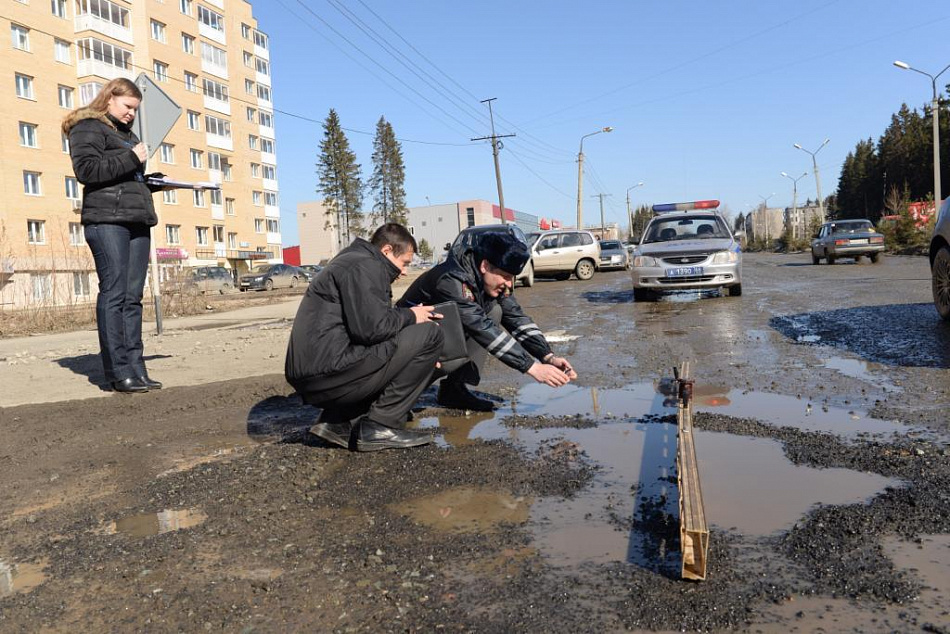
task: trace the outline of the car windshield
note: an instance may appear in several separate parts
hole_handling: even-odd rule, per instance
[[[263,265],[256,267],[251,272],[258,275],[268,273],[272,269],[274,265],[267,264],[269,265]]]
[[[690,217],[656,218],[649,224],[642,243],[651,243],[684,240],[730,238],[730,234],[724,224],[716,215],[695,215]]]
[[[534,245],[540,237],[540,233],[530,233],[526,235],[527,241],[528,246],[530,247]]]
[[[863,221],[843,222],[835,223],[831,225],[832,233],[837,234],[864,233],[862,232],[874,231],[873,226],[870,221],[862,220]]]
[[[619,250],[623,248],[621,242],[617,241],[600,241],[601,249],[606,250]]]

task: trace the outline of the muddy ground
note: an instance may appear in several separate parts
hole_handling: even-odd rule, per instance
[[[890,257],[881,265],[810,266],[806,256],[747,254],[743,297],[678,295],[635,304],[626,273],[603,273],[586,282],[544,282],[516,292],[523,305],[580,373],[578,383],[556,391],[534,385],[494,362],[480,388],[502,401],[495,415],[445,411],[424,393],[412,424],[432,430],[438,442],[413,450],[358,454],[327,446],[307,432],[317,412],[301,404],[278,373],[173,387],[157,392],[7,407],[0,410],[0,631],[352,631],[577,632],[581,631],[950,632],[950,330],[930,304],[927,262],[919,257]],[[702,582],[680,581],[673,413],[662,379],[680,361],[689,361],[697,382],[696,443],[711,529],[708,578]],[[240,331],[275,348],[288,323]],[[175,345],[163,343],[164,373],[174,372]]]

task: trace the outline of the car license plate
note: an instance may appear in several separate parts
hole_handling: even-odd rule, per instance
[[[241,284],[239,285],[244,286],[248,286],[251,284],[248,282],[243,281],[239,283]]]
[[[680,277],[701,276],[703,273],[703,267],[678,267],[665,270],[665,277]]]
[[[615,264],[619,264],[621,261],[621,256],[617,255],[612,255],[611,258],[611,263]]]
[[[868,239],[851,239],[849,244],[856,245],[864,245],[869,243]]]

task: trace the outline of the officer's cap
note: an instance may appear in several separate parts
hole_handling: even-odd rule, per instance
[[[520,240],[513,235],[506,233],[499,233],[491,232],[483,235],[479,241],[478,252],[479,258],[486,260],[495,267],[513,275],[518,275],[522,270],[530,258],[527,246]]]

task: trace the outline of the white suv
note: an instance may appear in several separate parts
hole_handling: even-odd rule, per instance
[[[552,277],[559,280],[568,280],[572,273],[580,280],[590,279],[598,269],[600,260],[600,246],[598,241],[590,231],[565,229],[534,232],[527,235],[536,277]]]

